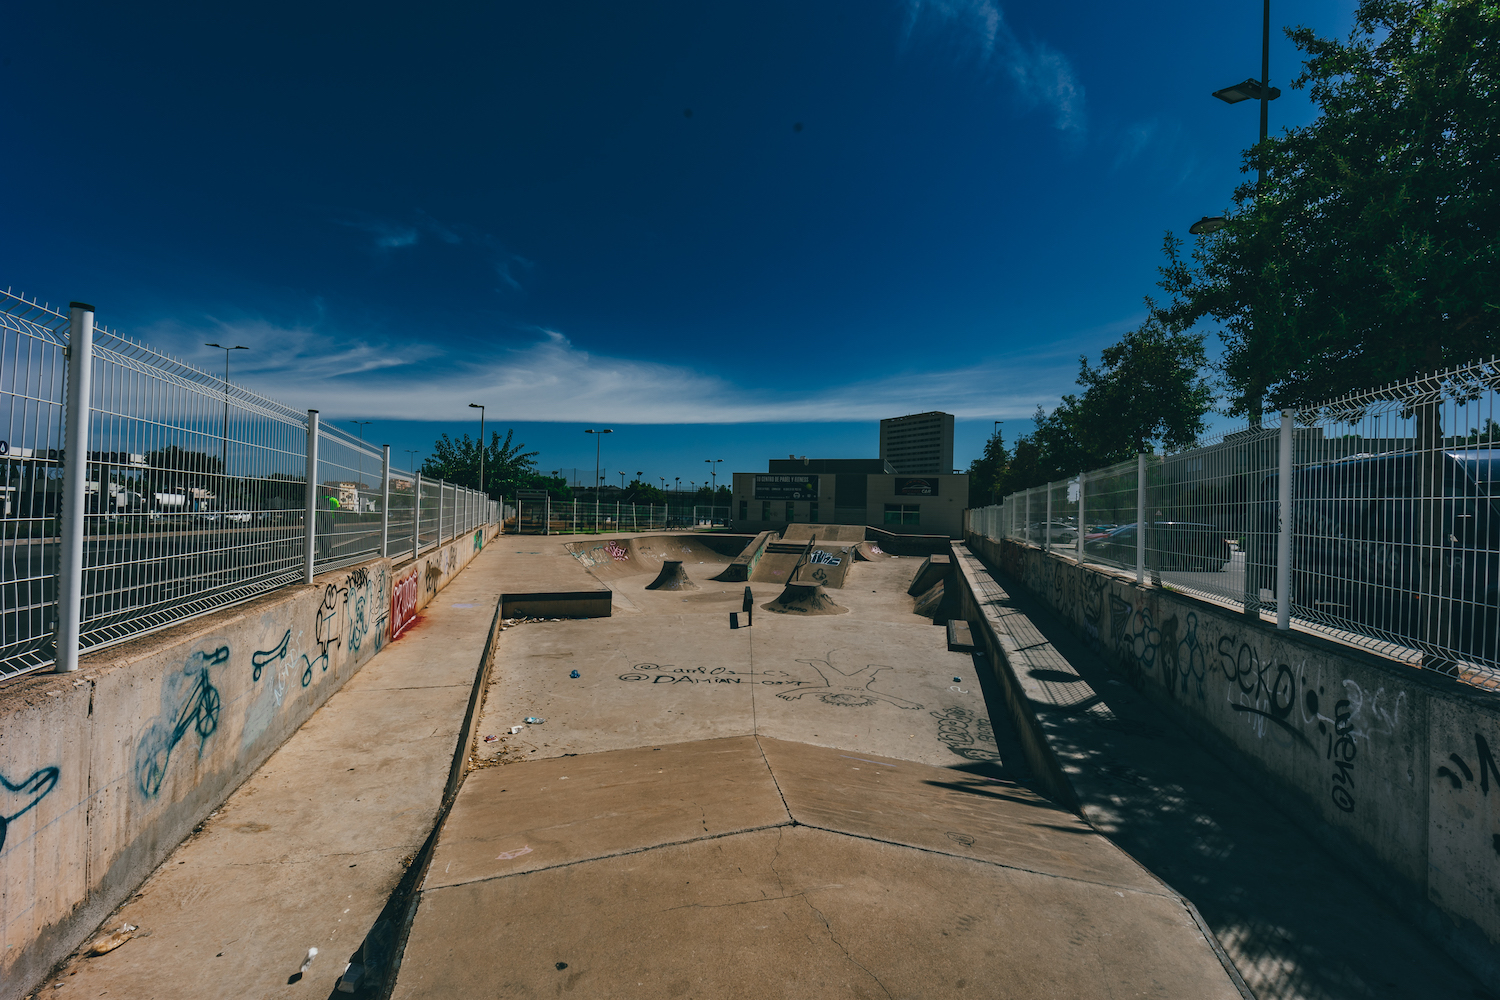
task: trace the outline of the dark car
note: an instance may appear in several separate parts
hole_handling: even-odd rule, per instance
[[[1221,571],[1231,557],[1231,548],[1222,531],[1214,525],[1206,523],[1171,521],[1152,522],[1147,538],[1146,565],[1153,568],[1171,570]],[[1100,559],[1130,566],[1136,563],[1137,529],[1136,524],[1126,524],[1084,543],[1085,554]]]
[[[1301,468],[1292,473],[1291,604],[1298,614],[1364,626],[1366,630],[1412,640],[1427,638],[1434,644],[1468,653],[1492,664],[1500,660],[1500,448],[1485,447],[1444,451],[1438,473],[1442,495],[1434,521],[1422,524],[1421,455],[1410,453],[1360,457]],[[1278,474],[1264,479],[1258,494],[1249,557],[1250,578],[1259,589],[1274,590]],[[1426,624],[1422,620],[1423,598],[1439,598]]]

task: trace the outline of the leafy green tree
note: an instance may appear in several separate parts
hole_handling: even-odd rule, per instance
[[[1500,348],[1500,8],[1492,0],[1361,0],[1347,41],[1317,38],[1307,27],[1287,32],[1307,57],[1295,87],[1306,87],[1321,113],[1313,123],[1265,140],[1247,153],[1245,170],[1267,169],[1264,188],[1248,182],[1236,191],[1226,227],[1201,241],[1190,266],[1169,246],[1168,267],[1190,315],[1213,317],[1223,324],[1231,411],[1258,418],[1261,408],[1307,404],[1490,356]]]
[[[513,495],[516,489],[554,489],[553,477],[544,477],[536,470],[535,459],[540,452],[524,450],[526,445],[513,441],[513,429],[508,429],[503,442],[497,432],[492,433],[491,441],[484,451],[484,491],[492,498]],[[456,441],[445,433],[435,442],[432,454],[424,460],[420,472],[424,477],[444,480],[473,489],[479,488],[480,447],[467,433]]]
[[[969,480],[969,507],[978,507],[999,502],[1007,494],[1001,491],[1003,478],[1009,464],[1010,456],[1005,447],[1002,433],[997,426],[986,444],[982,456],[971,461],[968,471]]]

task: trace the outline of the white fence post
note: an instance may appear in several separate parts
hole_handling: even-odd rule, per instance
[[[1137,530],[1136,555],[1136,583],[1143,586],[1145,580],[1147,487],[1146,486],[1146,453],[1138,453],[1137,472],[1138,476],[1136,524]]]
[[[1076,540],[1077,550],[1077,562],[1081,565],[1084,560],[1084,538],[1086,531],[1085,504],[1085,486],[1086,474],[1081,471],[1078,476],[1077,521],[1077,536]]]
[[[1046,522],[1043,528],[1043,550],[1050,553],[1050,543],[1051,527],[1053,519],[1053,484],[1049,483],[1045,486],[1046,492]]]
[[[420,508],[422,488],[422,478],[420,472],[415,472],[414,476],[413,511],[413,532],[412,555],[413,561],[418,558],[420,551]]]
[[[380,553],[382,558],[389,556],[390,496],[390,445],[383,445],[382,470],[381,529]]]
[[[317,505],[317,473],[319,450],[320,426],[319,411],[311,408],[308,413],[306,459],[306,498],[304,544],[304,583],[311,584],[314,578],[315,546]]]
[[[1031,518],[1031,496],[1032,492],[1029,488],[1026,492],[1025,517],[1025,522],[1023,526],[1023,542],[1029,541]]]
[[[91,396],[94,307],[85,303],[73,302],[70,306],[64,467],[62,503],[61,546],[57,602],[55,672],[77,671],[82,619],[85,510]],[[101,504],[107,496],[107,487],[101,474],[100,490]]]
[[[1291,604],[1291,543],[1292,519],[1293,412],[1288,409],[1282,411],[1279,444],[1278,521],[1277,561],[1276,565],[1277,629],[1289,631]]]
[[[442,532],[443,524],[444,493],[446,488],[446,481],[440,478],[437,496],[437,521],[436,544],[440,547],[443,543],[443,534]]]

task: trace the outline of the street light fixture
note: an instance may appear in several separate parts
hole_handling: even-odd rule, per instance
[[[596,473],[593,488],[595,499],[595,518],[594,523],[595,531],[598,531],[599,518],[600,460],[602,444],[602,435],[612,433],[612,429],[585,429],[585,433],[595,435],[596,445]]]
[[[716,465],[722,462],[722,459],[714,460],[709,460],[705,459],[706,463],[710,464],[711,469],[712,491],[714,497],[716,498]]]
[[[1206,235],[1217,231],[1227,225],[1228,219],[1223,216],[1205,216],[1189,226],[1189,232],[1194,235]]]
[[[484,493],[485,452],[484,433],[485,407],[481,404],[470,403],[468,408],[477,408],[481,410],[479,437],[479,492]]]
[[[234,350],[248,350],[249,348],[242,345],[226,346],[215,343],[209,343],[204,345],[225,351],[224,400],[224,407],[221,440],[221,474],[227,478],[227,425],[229,410],[229,355]]]
[[[1264,143],[1268,134],[1268,103],[1282,95],[1280,89],[1269,85],[1270,0],[1263,0],[1262,63],[1262,74],[1260,80],[1250,79],[1214,92],[1212,96],[1232,105],[1247,100],[1258,100],[1260,107],[1259,140]],[[1257,192],[1264,185],[1265,171],[1263,166],[1259,169]]]

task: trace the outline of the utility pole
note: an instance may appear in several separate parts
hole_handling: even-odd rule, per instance
[[[477,408],[481,410],[479,437],[479,492],[484,493],[485,455],[485,443],[484,439],[485,427],[485,405],[470,403],[469,408]]]
[[[234,350],[248,350],[249,348],[242,345],[226,346],[215,343],[209,343],[204,345],[225,351],[224,399],[223,420],[221,439],[221,465],[220,474],[227,479],[227,425],[229,410],[229,355]],[[220,500],[222,506],[222,496]]]

